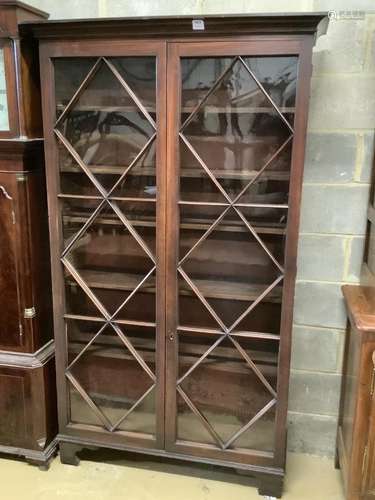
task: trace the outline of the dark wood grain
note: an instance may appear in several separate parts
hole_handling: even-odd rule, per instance
[[[0,141],[0,183],[5,191],[1,191],[2,233],[2,271],[4,275],[1,281],[3,295],[12,294],[13,299],[9,301],[8,315],[3,315],[0,348],[7,350],[11,349],[31,353],[36,351],[53,337],[51,321],[51,296],[50,289],[48,231],[45,190],[43,149],[41,141],[18,141]],[[36,316],[28,319],[24,318],[24,309],[35,308]],[[12,324],[6,325],[5,316],[10,316]],[[5,339],[8,335],[9,342]]]
[[[0,322],[0,344],[9,348],[14,347],[18,347],[23,344],[20,329],[19,320],[21,313],[20,295],[19,291],[20,279],[17,266],[18,258],[18,248],[16,238],[16,233],[14,228],[15,214],[15,191],[14,187],[15,179],[15,175],[0,173],[0,219],[1,223],[0,242],[0,259],[1,263],[0,272],[0,291],[2,299],[7,306],[2,312]]]
[[[375,498],[374,491],[374,452],[375,446],[374,423],[374,386],[375,376],[374,363],[375,341],[375,311],[372,305],[373,291],[367,287],[352,285],[345,285],[343,289],[349,319],[348,323],[344,364],[344,372],[341,396],[337,445],[337,460],[336,465],[341,469],[347,500],[369,500]]]
[[[142,18],[137,17],[118,19],[68,21],[52,21],[44,23],[24,23],[22,29],[27,33],[32,32],[38,39],[45,38],[59,39],[66,38],[75,38],[79,40],[83,38],[116,37],[135,37],[139,38],[156,37],[174,37],[187,36],[196,38],[215,35],[229,37],[235,34],[239,35],[274,34],[315,34],[318,24],[327,17],[325,12],[310,14],[285,14],[281,15],[259,14],[238,16],[234,15],[216,16],[197,16],[205,21],[205,31],[198,33],[192,29],[192,20],[196,18],[191,16]]]
[[[52,310],[46,196],[44,172],[44,153],[40,125],[40,91],[37,42],[24,43],[19,34],[18,23],[27,20],[35,20],[46,17],[44,13],[19,2],[3,0],[0,4],[0,38],[3,45],[9,119],[9,131],[0,131],[0,285],[1,301],[0,338],[0,452],[18,455],[45,469],[56,450],[55,438],[57,430],[53,334],[52,327]]]

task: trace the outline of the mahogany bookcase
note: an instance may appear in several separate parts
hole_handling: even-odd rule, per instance
[[[285,469],[287,404],[298,229],[313,42],[323,14],[301,15],[187,18],[124,19],[26,23],[22,29],[39,40],[45,146],[50,223],[61,461],[76,464],[79,448],[101,446],[230,467],[256,476],[261,493],[280,497]]]

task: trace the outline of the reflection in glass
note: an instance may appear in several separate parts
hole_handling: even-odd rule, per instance
[[[92,212],[96,209],[81,200],[64,199],[62,203],[63,231],[65,241],[70,246],[65,258],[85,282],[110,314],[115,313],[141,283],[154,267],[149,254],[153,255],[155,251],[155,221],[154,204],[145,204],[134,202],[117,202],[113,204],[118,212],[105,202],[100,205],[95,201],[97,206],[96,215],[92,218]],[[154,311],[155,287],[155,277],[151,274],[149,278],[138,291],[138,295],[131,298],[116,316],[125,318],[128,308],[133,309],[133,317],[137,310],[133,303],[142,293],[147,295],[145,301],[152,304],[150,311]],[[129,222],[137,231],[138,241],[120,219],[123,214]],[[69,293],[67,300],[69,309],[73,305],[76,294]],[[74,287],[75,281],[67,270],[67,283]],[[78,307],[83,307],[83,303],[79,302]],[[78,306],[73,306],[76,311]]]
[[[180,233],[180,257],[182,261],[181,268],[216,312],[221,320],[227,327],[231,326],[242,313],[280,276],[281,272],[266,250],[270,252],[276,262],[283,263],[283,235],[265,233],[261,235],[264,248],[249,230],[234,210],[230,209],[226,214],[208,235],[201,229],[183,229],[183,221]],[[280,303],[281,295],[281,286],[272,289],[266,296],[265,301]],[[182,281],[180,288],[181,292],[191,289],[186,281]]]
[[[229,65],[227,59],[182,59],[182,69],[182,103],[193,100],[192,96],[200,96],[195,99],[195,104],[200,103],[198,107],[190,106],[190,117],[183,103],[181,118],[182,132],[190,145],[209,169],[227,194],[233,200],[246,191],[246,203],[282,203],[287,201],[289,179],[290,147],[287,141],[293,133],[288,123],[294,112],[295,88],[296,58],[282,58],[283,62],[276,65],[271,61],[264,66],[259,58],[232,59]],[[185,145],[181,147],[181,176],[195,177],[190,173],[193,168],[206,182],[206,186],[210,188],[210,180],[202,168],[197,168],[197,161]],[[205,191],[200,180],[191,183],[191,194],[186,187],[187,181],[182,180],[182,199],[189,199],[202,195],[196,190]],[[224,71],[215,71],[215,75],[221,75],[218,80],[213,76],[215,60]],[[188,77],[189,73],[186,68],[191,67],[194,61],[198,61],[195,71]],[[210,201],[210,194],[204,194],[204,201]],[[265,171],[258,177],[258,172],[266,166]],[[255,78],[259,79],[265,89],[261,88]],[[270,68],[274,68],[275,74],[269,75]],[[256,179],[250,190],[247,187]],[[210,87],[208,82],[217,84]],[[197,72],[200,67],[200,79]],[[254,78],[249,72],[253,70]],[[202,93],[202,81],[204,89]]]
[[[84,80],[96,62],[96,58],[58,58],[54,59],[54,66],[55,80],[56,116],[58,117],[62,113],[69,102],[77,91]]]
[[[78,388],[70,384],[71,422],[98,425],[106,424],[121,430],[135,431],[155,434],[155,409],[152,396],[153,392],[153,380],[129,350],[114,329],[99,322],[69,320],[67,325],[68,343],[68,373],[74,377],[74,381]],[[126,337],[153,373],[155,369],[155,334],[153,330],[139,328],[135,331],[123,331],[121,325],[115,326],[122,333],[126,333]],[[100,413],[93,411],[85,398],[86,394],[96,406]],[[87,347],[88,342],[93,340],[96,334],[95,340]],[[121,378],[121,384],[113,382]]]
[[[79,97],[58,127],[60,131],[87,165],[116,166],[128,166],[135,158],[154,132],[153,128],[149,121],[134,102],[107,65],[102,63],[85,87]]]
[[[0,131],[5,131],[9,130],[9,125],[8,104],[7,98],[6,77],[6,71],[4,59],[4,46],[0,44]]]
[[[98,426],[109,431],[125,431],[156,435],[155,423],[156,275],[155,263],[156,237],[155,112],[155,58],[66,59],[55,60],[57,108],[57,140],[60,176],[60,208],[63,238],[62,258],[65,280],[66,323],[68,343],[68,364],[67,376],[70,395],[71,422]]]
[[[155,148],[155,141],[151,140],[148,144],[132,163],[129,167],[125,168],[117,165],[112,166],[88,165],[86,166],[88,173],[78,164],[62,144],[59,144],[60,191],[65,194],[82,194],[94,196],[100,195],[100,190],[95,181],[113,197],[130,197],[155,198],[156,194]]]
[[[199,334],[195,335],[183,333],[179,335],[179,386],[203,416],[223,443],[228,443],[234,435],[253,419],[257,419],[255,423],[230,444],[230,448],[245,448],[273,451],[273,431],[275,414],[271,405],[266,412],[265,408],[273,402],[277,376],[277,355],[278,343],[270,341],[260,343],[251,339],[239,339],[234,337],[239,349],[228,339],[223,339],[194,369],[194,364],[213,344],[215,339]],[[178,407],[178,438],[190,441],[197,441],[211,444],[216,440],[203,424],[201,419],[193,414],[190,408],[179,400]],[[254,364],[260,376],[248,364],[244,356],[249,357]],[[264,415],[260,414],[264,409]]]

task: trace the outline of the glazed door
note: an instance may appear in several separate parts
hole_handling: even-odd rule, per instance
[[[284,459],[285,427],[290,341],[291,317],[295,269],[295,233],[297,229],[301,166],[295,146],[296,134],[297,114],[299,59],[300,46],[296,42],[276,43],[253,41],[171,44],[168,56],[169,71],[168,90],[168,233],[167,330],[167,412],[166,445],[168,450],[212,459],[264,465],[281,465]]]
[[[55,115],[47,117],[47,170],[49,174],[49,200],[51,213],[57,208],[58,217],[50,223],[52,241],[60,241],[59,248],[52,248],[55,258],[53,273],[55,304],[55,325],[59,352],[58,367],[60,430],[69,433],[88,434],[109,443],[113,442],[152,448],[163,446],[164,411],[164,382],[162,361],[164,357],[164,221],[164,186],[162,164],[165,103],[164,45],[157,43],[91,43],[78,44],[73,57],[70,44],[64,44],[45,60],[55,84]]]

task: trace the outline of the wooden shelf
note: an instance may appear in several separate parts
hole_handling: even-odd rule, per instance
[[[122,166],[114,165],[88,165],[87,168],[94,174],[104,174],[116,175],[121,176],[128,167],[127,165]],[[155,176],[156,172],[155,168],[151,167],[135,167],[129,171],[126,176]],[[65,165],[60,168],[60,172],[69,173],[74,173],[86,175],[84,171],[80,167],[73,165]],[[136,170],[138,171],[136,173],[132,172]]]
[[[135,105],[127,105],[123,106],[113,105],[114,106],[108,105],[99,106],[91,105],[85,105],[73,106],[69,113],[76,112],[106,112],[110,113],[115,112],[131,113],[133,112],[142,113],[140,109]],[[156,108],[151,106],[145,106],[145,109],[150,113],[156,113]],[[57,104],[57,110],[62,111],[65,109],[66,105],[61,104]]]
[[[268,107],[262,106],[264,107],[236,106],[231,106],[231,107],[207,105],[202,107],[200,111],[206,113],[219,113],[224,114],[228,113],[233,114],[247,114],[264,113],[268,114],[272,112],[272,114],[277,114],[277,110],[270,106]],[[280,113],[295,113],[295,107],[279,107]],[[181,108],[181,113],[190,113],[196,108],[189,106],[185,106]]]
[[[247,142],[239,137],[232,134],[222,135],[216,134],[218,135],[186,135],[187,139],[192,143],[218,143],[224,145],[228,148],[232,146],[239,149],[242,148],[249,148],[256,145],[263,146],[266,144],[277,144],[281,146],[281,142],[278,135],[262,135],[264,136],[257,135],[251,137],[251,141]],[[231,142],[230,139],[236,137],[236,142]],[[286,136],[285,138],[282,142],[286,141]]]
[[[91,350],[92,354],[96,356],[119,358],[135,361],[135,359],[126,349],[113,330],[113,336],[103,335],[96,340]],[[179,359],[182,363],[191,365],[208,350],[210,344],[196,344],[188,342],[183,342],[183,336],[179,336]],[[216,361],[228,363],[241,362],[241,366],[245,366],[245,362],[243,357],[235,347],[223,347],[219,345],[206,359],[202,361],[202,365],[210,364]],[[155,349],[156,339],[141,338],[128,334],[127,336],[136,350],[146,362],[155,363]],[[276,352],[269,352],[262,350],[254,350],[245,349],[248,354],[257,365],[264,365],[277,366],[278,360],[278,356]],[[78,354],[93,337],[94,333],[78,333],[74,335],[69,343],[69,352]],[[211,344],[215,341],[217,337],[211,337]],[[244,345],[243,341],[239,341],[242,347]]]
[[[267,287],[269,285],[256,285],[230,281],[194,279],[194,282],[205,298],[247,301],[255,301]],[[271,302],[280,303],[281,301],[282,286],[277,286],[263,300],[266,302]],[[183,295],[191,295],[190,287],[187,285],[179,292]]]
[[[255,170],[237,170],[211,169],[212,174],[218,179],[241,180],[251,180],[259,174],[259,171]],[[120,176],[126,170],[127,166],[120,166],[92,165],[88,165],[88,169],[94,174],[107,174]],[[260,175],[259,180],[265,181],[269,180],[288,181],[290,177],[290,171],[275,171],[267,170]],[[203,168],[180,168],[180,177],[185,178],[205,178],[209,181],[207,174]],[[126,177],[131,176],[148,176],[155,177],[156,171],[154,167],[135,167],[126,174]],[[73,165],[67,165],[60,168],[60,172],[69,173],[74,173],[86,175],[81,168]]]
[[[214,169],[209,169],[217,179],[240,180],[251,180],[259,174],[259,171],[255,170],[236,170]],[[288,181],[290,177],[290,171],[274,171],[268,170],[263,172],[258,179],[262,181],[271,180]],[[208,178],[207,174],[203,168],[180,168],[180,177],[185,178]]]
[[[145,276],[131,273],[125,273],[111,272],[87,270],[80,270],[79,273],[90,288],[97,289],[104,289],[122,291],[133,291],[142,279]],[[142,292],[147,293],[155,293],[155,281],[154,277],[150,277],[142,287]],[[69,284],[75,284],[75,281],[68,275]]]
[[[217,280],[194,279],[193,281],[205,298],[245,301],[255,301],[269,285],[256,285],[240,282]],[[142,279],[144,275],[140,275],[125,273],[83,270],[79,270],[80,274],[89,287],[95,289],[102,289],[124,291],[132,291]],[[276,286],[263,300],[267,302],[281,303],[282,286]],[[142,293],[155,293],[155,278],[151,277],[141,288]],[[188,284],[181,280],[182,286],[179,294],[187,296],[196,296],[190,288]],[[68,277],[68,283],[75,284],[72,277]]]
[[[277,114],[277,111],[273,107],[260,106],[256,107],[244,106],[227,106],[229,107],[221,106],[207,105],[200,108],[199,112],[215,114],[257,114],[255,113]],[[134,112],[141,113],[140,109],[135,105],[126,105],[122,106],[110,105],[99,106],[87,105],[82,105],[73,107],[70,112],[115,112],[130,113]],[[183,106],[180,110],[182,114],[190,114],[195,110],[195,106]],[[295,107],[279,107],[280,113],[288,113],[295,114]],[[151,105],[145,105],[143,107],[151,114],[156,114],[156,107]],[[67,105],[61,104],[57,104],[57,111],[63,111]]]
[[[258,234],[267,234],[284,235],[286,231],[285,225],[274,223],[263,223],[261,224],[250,221],[249,222]],[[193,218],[184,218],[179,227],[184,230],[191,230],[206,231],[215,220],[208,220]],[[249,231],[241,220],[235,221],[227,221],[218,225],[215,231],[224,232],[245,233]],[[97,225],[95,224],[114,226],[124,228],[123,223],[117,218],[111,216],[109,217],[97,216],[91,225]],[[75,212],[71,215],[63,215],[63,223],[84,224],[90,215],[78,212]],[[128,217],[129,222],[135,227],[156,227],[155,217],[147,217],[145,216],[140,219],[132,219]]]

